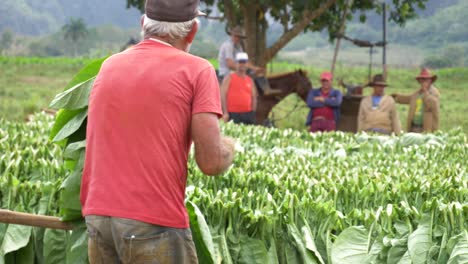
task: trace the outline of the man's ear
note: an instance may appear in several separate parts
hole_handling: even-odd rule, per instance
[[[140,25],[142,29],[143,27],[145,18],[145,14],[143,14],[140,19]]]
[[[189,43],[192,43],[195,37],[197,32],[198,32],[198,26],[199,28],[198,22],[194,21],[194,25],[193,23],[192,29],[188,34],[186,37],[186,41]]]

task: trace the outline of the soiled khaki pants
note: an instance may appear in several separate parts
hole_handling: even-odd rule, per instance
[[[103,216],[93,216],[85,216],[89,238],[88,250],[89,260],[91,264],[110,264],[114,263],[131,264],[194,264],[198,263],[196,252],[190,229],[182,229],[159,226],[129,219]]]

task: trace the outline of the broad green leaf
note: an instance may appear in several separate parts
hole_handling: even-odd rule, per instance
[[[397,264],[413,264],[409,251],[406,251],[406,252],[403,256],[398,262]]]
[[[295,224],[288,224],[287,226],[289,232],[293,238],[297,250],[301,256],[303,264],[304,263],[308,263],[315,264],[319,263],[314,255],[313,251],[311,251],[307,249],[301,233],[300,232],[297,228]]]
[[[332,254],[331,256],[333,264],[350,263],[363,263],[366,259],[368,255],[369,244],[368,237],[368,232],[366,228],[362,226],[353,226],[344,230],[337,238],[334,243],[332,247]]]
[[[49,107],[56,109],[63,109],[74,110],[83,108],[88,106],[90,92],[93,86],[95,79],[95,77],[90,78],[90,79],[78,84],[71,88],[55,96],[55,97],[50,104]]]
[[[35,252],[33,240],[33,235],[31,235],[29,243],[24,247],[15,252],[15,257],[16,263],[25,264],[35,264]]]
[[[17,250],[26,246],[29,242],[31,234],[32,228],[33,227],[21,225],[9,224],[6,230],[6,232],[1,245],[0,251],[0,255],[5,255],[10,252],[13,252]]]
[[[81,182],[82,173],[80,169],[79,171],[75,171],[68,177],[66,179],[62,184],[61,189],[60,204],[60,208],[63,208],[77,210],[81,210],[81,205],[79,197]]]
[[[85,148],[86,144],[86,140],[82,140],[84,141],[80,141],[69,144],[66,148],[63,155],[64,157],[64,158],[77,160],[78,159],[80,155],[82,150]]]
[[[416,230],[409,236],[408,241],[408,249],[411,259],[414,264],[423,264],[427,263],[428,259],[428,254],[430,249],[433,245],[431,235],[431,226],[429,217],[424,217],[426,218],[422,219]]]
[[[238,262],[236,263],[243,264],[263,264],[268,263],[268,252],[266,246],[264,242],[258,239],[252,238],[246,236],[242,236],[240,241],[241,245],[241,250],[239,256]]]
[[[196,205],[189,201],[186,205],[187,209],[190,219],[190,227],[193,235],[193,239],[196,247],[199,263],[208,263],[206,264],[214,263],[214,259],[215,253],[214,254],[213,240],[210,231],[203,215]]]
[[[79,129],[82,125],[88,114],[87,109],[83,109],[82,112],[75,116],[66,123],[57,134],[52,141],[56,142],[60,141],[71,135]]]
[[[395,264],[399,263],[399,262],[407,252],[408,250],[407,246],[406,245],[404,246],[394,246],[389,250],[387,258],[387,263],[390,264]]]
[[[33,227],[32,234],[33,232],[35,257],[37,261],[37,264],[44,264],[43,247],[44,249],[44,240],[45,228]]]
[[[72,231],[67,248],[66,253],[66,264],[88,264],[88,250],[87,252],[88,244],[88,238],[86,226],[83,220],[80,224],[76,224],[74,229]]]
[[[315,256],[319,263],[323,264],[325,263],[320,254],[315,244],[314,238],[310,229],[308,226],[304,226],[300,229],[302,230],[303,237],[305,244],[306,248],[312,252]]]
[[[83,111],[82,109],[72,110],[71,110],[62,109],[57,112],[55,121],[50,133],[49,139],[53,140],[57,135],[59,132],[70,120]]]
[[[268,251],[268,264],[279,264],[278,254],[277,251],[276,247],[276,243],[274,239],[273,240],[272,238],[270,247]]]
[[[102,57],[104,58],[97,59],[89,63],[80,70],[66,86],[63,91],[65,91],[73,87],[78,84],[83,82],[97,75],[103,63],[108,57]]]
[[[468,263],[468,233],[465,229],[461,234],[455,237],[453,241],[457,241],[452,248],[450,256],[448,263],[449,264]]]
[[[51,229],[46,229],[44,236],[44,249],[43,247],[44,252],[43,254],[45,263],[50,264],[59,264],[63,263],[66,258],[66,253],[68,240],[68,236],[67,231]]]

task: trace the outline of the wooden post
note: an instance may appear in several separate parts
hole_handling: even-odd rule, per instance
[[[354,0],[348,0],[347,4],[343,13],[342,23],[341,23],[339,31],[340,36],[337,38],[336,43],[333,60],[332,62],[331,73],[334,74],[335,68],[336,63],[341,42],[341,35],[344,33],[345,29],[346,18],[348,10],[352,5]]]
[[[4,223],[24,225],[31,226],[49,228],[56,229],[69,230],[73,230],[73,224],[61,221],[60,218],[56,217],[39,215],[17,212],[8,210],[0,209],[0,222]]]

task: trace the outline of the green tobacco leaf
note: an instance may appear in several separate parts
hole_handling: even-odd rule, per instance
[[[406,252],[403,256],[398,262],[397,264],[413,264],[409,251],[406,251]]]
[[[468,263],[468,232],[464,229],[463,233],[451,239],[451,241],[448,246],[452,249],[448,263],[449,264]]]
[[[274,239],[273,240],[272,238],[270,247],[268,251],[268,264],[279,264],[278,254],[277,251],[276,247],[276,243]]]
[[[210,231],[203,215],[196,205],[189,201],[186,205],[190,220],[190,228],[191,228],[197,252],[199,263],[205,263],[207,264],[214,263],[214,258],[215,254],[212,237]]]
[[[288,224],[287,226],[289,232],[293,238],[296,245],[296,247],[301,256],[303,264],[304,263],[308,263],[315,264],[319,263],[313,254],[313,251],[309,251],[306,247],[305,242],[300,232],[297,228],[295,224]]]
[[[331,258],[333,264],[350,263],[364,263],[368,255],[369,244],[368,237],[368,232],[366,228],[362,226],[353,226],[344,230],[337,238],[334,243],[332,247],[332,251]]]
[[[95,77],[90,78],[90,79],[78,84],[71,88],[55,96],[55,97],[52,101],[49,106],[54,109],[63,109],[74,110],[83,108],[88,106],[89,99],[89,95],[94,83]]]
[[[83,109],[73,110],[69,110],[63,109],[59,111],[58,110],[55,121],[50,133],[49,138],[50,140],[54,139],[59,132],[70,120],[83,111]]]
[[[315,243],[314,238],[310,229],[309,226],[304,226],[300,229],[302,230],[303,237],[305,244],[306,248],[311,251],[319,262],[319,263],[323,264],[325,263],[320,254]]]
[[[425,217],[420,223],[415,231],[409,236],[408,241],[408,249],[411,259],[414,264],[423,264],[427,263],[428,259],[428,254],[430,249],[433,245],[431,235],[431,226],[429,217]]]
[[[103,63],[108,57],[102,57],[104,58],[97,59],[89,63],[82,68],[65,87],[64,90],[65,91],[73,87],[78,84],[83,82],[97,75]]]
[[[87,109],[83,109],[82,112],[75,116],[67,122],[57,134],[52,141],[56,142],[60,141],[66,138],[71,135],[79,129],[83,123],[87,116]]]
[[[29,243],[24,247],[15,252],[16,256],[15,261],[16,259],[16,263],[27,264],[34,264],[35,262],[35,253],[34,249],[33,236],[31,236]]]
[[[91,62],[82,68],[78,74],[74,76],[74,78],[68,83],[64,89],[64,91],[68,90],[76,85],[85,81],[97,75],[104,61],[108,57],[103,57],[105,58],[98,59]],[[81,109],[75,110],[71,110],[61,109],[57,114],[53,127],[50,134],[50,139],[54,139],[57,134],[68,122],[70,120],[75,116],[81,112]]]
[[[5,255],[10,252],[13,252],[28,245],[31,235],[32,227],[28,226],[10,224],[8,226],[0,248],[0,255]]]
[[[76,160],[78,160],[79,157],[81,153],[81,150],[85,148],[86,144],[86,140],[82,140],[84,141],[80,141],[69,144],[66,148],[63,155],[64,155],[64,158]]]
[[[67,247],[68,237],[67,231],[51,229],[46,229],[44,236],[44,250],[43,254],[45,263],[50,264],[59,264],[63,263],[66,258],[66,251]]]
[[[63,182],[61,187],[60,208],[63,208],[75,210],[81,210],[81,206],[79,198],[80,189],[82,172],[79,170],[75,171]]]
[[[243,236],[240,241],[241,245],[241,250],[239,255],[238,264],[264,264],[268,263],[268,252],[265,244],[263,241],[245,236]]]
[[[83,220],[80,224],[76,224],[69,239],[69,241],[66,252],[66,264],[88,264],[88,250],[87,252],[88,244],[88,238],[86,226]]]

